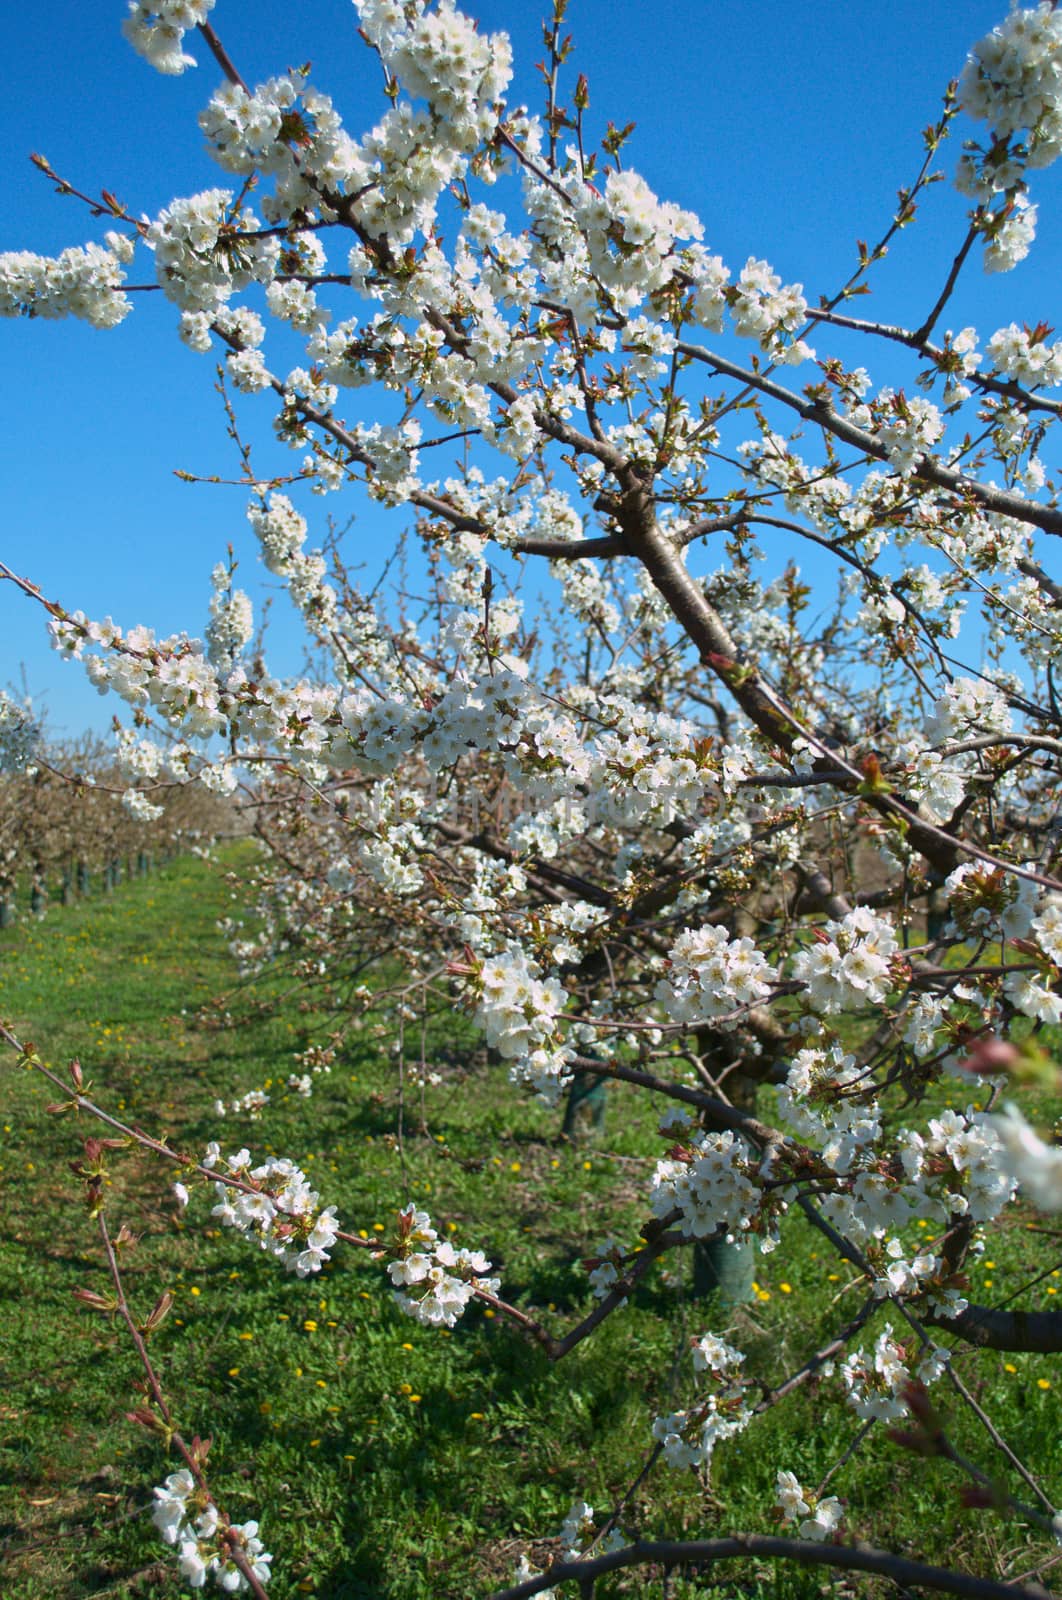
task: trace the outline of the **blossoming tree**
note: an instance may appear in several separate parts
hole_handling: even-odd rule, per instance
[[[387,1247],[357,1238],[291,1161],[212,1146],[195,1160],[130,1128],[85,1096],[77,1067],[64,1093],[181,1170],[180,1196],[209,1179],[217,1217],[307,1277],[339,1247],[376,1249],[401,1308],[425,1324],[452,1327],[478,1297],[558,1360],[624,1306],[659,1257],[698,1240],[750,1241],[766,1252],[797,1219],[854,1268],[865,1294],[860,1312],[759,1397],[730,1340],[708,1330],[692,1346],[696,1401],[652,1423],[652,1457],[688,1472],[833,1362],[840,1406],[905,1427],[912,1448],[957,1460],[926,1393],[939,1383],[974,1405],[951,1361],[958,1348],[1062,1351],[1062,1314],[969,1305],[961,1267],[1014,1198],[1062,1210],[1062,1159],[1000,1095],[1053,1072],[1037,1036],[1062,1019],[1058,780],[1062,724],[1053,672],[1062,633],[1062,588],[1047,568],[1062,519],[1049,465],[1062,355],[1048,325],[952,328],[971,271],[1009,272],[1034,244],[1036,173],[1062,154],[1062,12],[1018,9],[976,46],[924,139],[924,160],[876,244],[860,244],[848,281],[812,300],[754,256],[735,271],[706,245],[698,218],[656,194],[628,164],[624,132],[594,133],[584,78],[565,88],[564,0],[545,24],[547,105],[540,115],[509,104],[510,47],[443,0],[354,0],[362,38],[382,66],[386,110],[369,133],[351,133],[305,70],[248,86],[211,23],[213,0],[133,0],[127,38],[163,74],[187,69],[192,30],[222,76],[199,121],[225,182],[136,219],[105,190],[106,236],[49,260],[23,251],[0,256],[0,309],[113,327],[146,285],[175,306],[186,345],[223,356],[228,389],[275,396],[277,437],[300,458],[287,477],[259,476],[229,401],[261,561],[286,588],[328,673],[280,683],[251,649],[255,619],[229,563],[216,567],[205,639],[99,622],[37,595],[29,576],[0,571],[42,601],[55,646],[134,712],[118,750],[134,815],[150,817],[161,778],[272,797],[270,919],[241,959],[261,965],[294,926],[323,966],[399,952],[410,992],[468,1006],[518,1092],[555,1099],[576,1074],[634,1085],[662,1107],[660,1157],[646,1172],[643,1244],[606,1241],[590,1271],[596,1309],[562,1333],[514,1304],[480,1248],[457,1249],[401,1194]],[[578,1503],[563,1530],[564,1559],[545,1576],[525,1570],[508,1596],[531,1595],[650,1560],[710,1564],[745,1552],[880,1573],[973,1595],[1021,1592],[845,1541],[841,1500],[807,1490],[781,1460],[776,1487],[784,1534],[633,1545]],[[189,1583],[264,1591],[270,1565],[255,1523],[232,1524],[210,1494],[204,1447],[175,1433],[108,1234],[96,1140],[85,1169],[122,1315],[147,1370],[146,1418],[184,1457],[157,1493],[156,1522]],[[289,486],[328,496],[356,487],[416,531],[431,592],[392,617],[317,548]],[[855,315],[853,304],[943,168],[956,124],[968,135],[954,175],[968,208],[946,281],[929,285],[916,326]],[[817,605],[794,560],[765,584],[755,572],[771,530],[835,565],[840,586]],[[923,1109],[943,1075],[976,1070],[987,1082],[988,1109]],[[1010,1508],[1050,1532],[1060,1527],[1051,1497],[1019,1462],[1026,1491]],[[10,767],[33,758],[24,723],[0,707],[0,749]],[[522,599],[547,563],[560,621],[550,628]],[[378,421],[346,422],[347,390],[377,395]],[[457,439],[464,466],[439,477],[434,449]],[[874,360],[907,366],[906,386],[874,382]],[[392,1006],[394,994],[368,984],[363,1007]],[[293,336],[303,341],[303,364],[279,363]]]

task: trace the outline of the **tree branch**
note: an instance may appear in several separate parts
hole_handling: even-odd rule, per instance
[[[905,1587],[916,1586],[961,1596],[965,1600],[1052,1600],[1049,1592],[1036,1585],[1009,1584],[933,1566],[873,1548],[831,1545],[767,1535],[737,1534],[725,1538],[697,1541],[638,1541],[627,1548],[585,1561],[564,1561],[553,1564],[547,1573],[494,1593],[490,1600],[525,1600],[568,1581],[584,1584],[606,1574],[636,1565],[695,1566],[700,1570],[720,1561],[752,1557],[791,1561],[802,1565],[831,1567],[837,1570],[880,1574]]]

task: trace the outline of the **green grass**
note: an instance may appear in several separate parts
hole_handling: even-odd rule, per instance
[[[858,1306],[858,1293],[823,1241],[792,1225],[777,1253],[757,1259],[757,1300],[728,1314],[691,1299],[685,1259],[674,1255],[603,1328],[555,1368],[500,1320],[474,1307],[450,1334],[420,1327],[393,1308],[380,1264],[339,1246],[330,1270],[301,1283],[248,1243],[211,1225],[209,1192],[198,1187],[186,1217],[176,1220],[169,1176],[135,1152],[114,1153],[107,1217],[141,1236],[128,1265],[128,1291],[141,1314],[169,1287],[177,1300],[151,1349],[183,1432],[213,1438],[209,1476],[219,1501],[237,1521],[256,1515],[274,1559],[273,1595],[463,1600],[504,1585],[524,1550],[540,1564],[574,1497],[606,1512],[640,1470],[654,1415],[689,1402],[689,1337],[730,1326],[752,1373],[775,1386]],[[579,1260],[613,1232],[633,1242],[645,1217],[656,1109],[613,1085],[605,1134],[577,1147],[559,1139],[560,1115],[517,1098],[500,1071],[476,1064],[469,1025],[453,1016],[432,1023],[428,1060],[450,1059],[442,1084],[407,1104],[399,1147],[397,1067],[370,1028],[352,1037],[309,1102],[280,1091],[299,1051],[326,1032],[326,1020],[293,1004],[272,1012],[239,987],[216,920],[233,912],[232,887],[206,864],[188,857],[102,897],[0,934],[0,1014],[57,1069],[76,1053],[106,1108],[197,1152],[219,1130],[212,1103],[266,1085],[274,1097],[261,1122],[224,1122],[225,1144],[297,1159],[349,1230],[387,1230],[405,1199],[416,1199],[458,1242],[484,1248],[500,1268],[504,1293],[561,1331],[591,1304]],[[119,1329],[75,1301],[75,1287],[107,1288],[97,1236],[68,1165],[95,1126],[47,1113],[56,1091],[8,1060],[0,1071],[0,1468],[0,1588],[6,1600],[181,1594],[173,1560],[150,1526],[151,1488],[179,1464],[123,1413],[137,1402],[135,1355]],[[799,1392],[718,1453],[708,1482],[658,1466],[637,1493],[622,1523],[647,1536],[703,1537],[735,1529],[773,1531],[774,1473],[786,1466],[813,1488],[858,1431],[829,1377]],[[852,1536],[981,1573],[1020,1573],[1048,1554],[1049,1542],[1020,1523],[961,1509],[957,1469],[902,1453],[879,1427],[829,1486],[847,1501]],[[1057,1360],[989,1353],[960,1359],[963,1378],[1057,1503],[1062,1497],[1061,1371]],[[1062,1253],[1062,1243],[1012,1215],[972,1273],[972,1296],[996,1304]],[[853,1590],[824,1573],[748,1563],[726,1571],[742,1594],[799,1598]],[[1028,1491],[943,1384],[934,1392],[956,1444],[1020,1495]],[[661,1577],[632,1573],[599,1587],[599,1595],[660,1595]],[[230,1026],[205,1026],[199,1008],[229,990]],[[1047,1307],[1062,1278],[1049,1276],[1017,1303]],[[230,847],[227,862],[239,873],[251,858],[248,845]],[[858,1593],[885,1595],[890,1586],[860,1578]],[[672,1595],[705,1591],[679,1581]]]

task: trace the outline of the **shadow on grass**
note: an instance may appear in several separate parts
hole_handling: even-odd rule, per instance
[[[322,1510],[329,1523],[326,1537],[311,1526],[289,1527],[288,1558],[302,1545],[319,1594],[331,1597],[400,1597],[404,1600],[467,1600],[471,1564],[485,1538],[506,1537],[525,1526],[530,1496],[540,1492],[541,1440],[551,1418],[577,1395],[586,1452],[592,1451],[603,1427],[624,1398],[613,1373],[594,1360],[570,1364],[562,1374],[534,1350],[502,1334],[476,1346],[481,1356],[463,1371],[457,1393],[442,1380],[423,1382],[419,1403],[396,1399],[378,1434],[362,1419],[368,1438],[353,1454],[342,1438],[314,1437],[315,1425],[305,1420],[284,1429],[283,1448],[314,1464],[314,1477],[333,1484]],[[226,1451],[234,1459],[243,1454],[252,1467],[275,1447],[275,1432],[257,1403],[249,1399],[228,1409]],[[470,1494],[468,1476],[454,1465],[489,1448],[495,1461],[494,1475]],[[423,1530],[418,1560],[410,1555],[408,1541],[394,1539],[394,1523],[415,1520]],[[459,1389],[488,1388],[487,1414],[473,1413]],[[461,1331],[470,1342],[494,1331],[473,1325]]]

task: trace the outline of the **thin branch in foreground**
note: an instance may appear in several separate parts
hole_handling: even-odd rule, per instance
[[[556,1562],[547,1573],[493,1593],[489,1600],[524,1600],[569,1581],[585,1585],[608,1573],[651,1562],[669,1568],[680,1566],[694,1567],[700,1572],[716,1562],[749,1557],[792,1561],[804,1565],[879,1574],[904,1587],[914,1586],[956,1595],[966,1600],[1053,1600],[1050,1592],[1037,1585],[1010,1584],[941,1568],[872,1548],[831,1545],[767,1535],[739,1534],[724,1538],[700,1541],[640,1541],[623,1549],[586,1561]]]
[[[168,1441],[177,1449],[199,1488],[215,1509],[219,1509],[201,1468],[206,1449],[196,1449],[196,1441],[190,1446],[174,1427],[172,1415],[148,1352],[144,1335],[127,1302],[116,1251],[103,1213],[100,1209],[97,1220],[116,1300],[116,1309],[132,1340],[145,1375],[149,1391],[165,1428]],[[255,1573],[240,1542],[241,1534],[232,1528],[228,1517],[222,1512],[221,1535],[230,1559],[257,1600],[268,1600],[267,1591]]]

